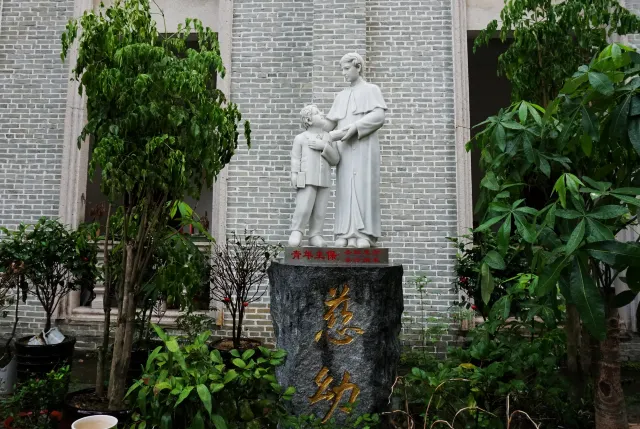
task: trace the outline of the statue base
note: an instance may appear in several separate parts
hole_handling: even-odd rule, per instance
[[[326,421],[333,418],[338,423],[343,423],[347,416],[343,407],[357,403],[352,412],[358,414],[379,412],[387,409],[392,386],[395,380],[397,363],[401,352],[399,338],[403,308],[402,267],[378,264],[369,266],[319,265],[294,265],[275,262],[269,269],[271,313],[278,348],[288,351],[285,364],[276,369],[278,380],[283,386],[292,386],[296,388],[290,409],[297,415],[314,414]]]

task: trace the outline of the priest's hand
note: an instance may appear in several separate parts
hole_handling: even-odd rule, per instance
[[[292,172],[291,175],[291,182],[294,188],[297,188],[297,183],[298,173],[296,172]]]
[[[355,135],[357,135],[357,128],[355,124],[352,124],[348,129],[346,133],[342,139],[342,141],[348,141],[349,139]]]
[[[346,133],[346,129],[341,129],[343,130],[336,130],[329,132],[330,138],[331,136],[331,141],[338,141],[342,139]]]

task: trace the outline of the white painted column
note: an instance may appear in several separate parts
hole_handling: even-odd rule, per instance
[[[471,154],[465,150],[465,144],[470,140],[470,114],[468,58],[467,45],[467,25],[466,0],[452,0],[453,44],[454,90],[455,139],[456,151],[456,184],[458,227],[458,235],[468,234],[469,229],[473,227],[473,215],[471,161]]]
[[[84,219],[85,205],[86,201],[85,196],[86,190],[89,147],[88,141],[84,141],[80,150],[77,145],[77,139],[87,120],[86,107],[86,99],[79,94],[79,83],[73,80],[69,80],[67,92],[67,102],[65,118],[59,208],[59,215],[61,222],[73,228],[77,227]],[[58,308],[58,315],[69,314],[72,309],[80,305],[80,290],[70,293],[65,305]],[[73,18],[78,18],[87,10],[92,8],[92,0],[75,0]],[[66,61],[69,67],[70,79],[78,57],[78,44],[74,43],[70,49]]]
[[[227,72],[225,78],[218,77],[217,86],[226,96],[228,100],[232,100],[231,88],[232,70],[232,48],[233,0],[219,0],[218,19],[217,29],[220,46],[222,60]],[[227,201],[228,169],[226,166],[218,176],[214,185],[211,212],[211,235],[219,242],[224,242],[226,235]]]

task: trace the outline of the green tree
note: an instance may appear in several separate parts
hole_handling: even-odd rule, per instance
[[[637,212],[640,204],[640,55],[626,46],[614,44],[607,47],[587,65],[580,66],[546,110],[528,102],[517,103],[484,122],[483,129],[474,139],[482,153],[481,163],[486,173],[481,185],[485,205],[483,223],[475,232],[491,234],[497,229],[497,252],[491,257],[504,257],[511,234],[519,234],[523,240],[521,251],[528,257],[533,291],[539,297],[555,297],[558,289],[567,303],[575,305],[585,326],[593,337],[599,341],[598,372],[595,387],[596,424],[599,429],[628,428],[623,394],[620,385],[618,308],[632,301],[640,291],[640,242],[618,242],[614,236],[621,230],[638,224]],[[532,177],[543,177],[553,183],[553,194],[542,207],[532,207],[523,196]],[[492,263],[488,258],[481,269],[483,296],[488,297],[495,286]],[[631,290],[616,295],[613,283],[616,278],[622,278]],[[506,308],[510,303],[506,301],[501,304]]]
[[[512,83],[512,102],[525,100],[545,106],[557,95],[564,82],[581,65],[589,62],[594,55],[607,46],[609,38],[615,34],[622,35],[640,32],[640,19],[619,4],[618,0],[566,0],[558,2],[550,0],[505,0],[505,5],[500,15],[500,22],[493,20],[477,37],[474,44],[474,53],[478,47],[488,44],[498,29],[501,42],[510,41],[509,47],[498,59],[498,72]]]
[[[88,121],[78,139],[79,146],[90,135],[94,141],[90,166],[90,175],[98,167],[102,172],[101,190],[111,202],[123,201],[122,232],[122,272],[117,283],[118,313],[108,395],[110,408],[119,408],[122,404],[133,339],[136,299],[142,284],[142,276],[158,243],[154,238],[166,228],[173,207],[187,195],[197,198],[203,186],[210,187],[216,176],[230,160],[238,145],[240,114],[236,105],[227,101],[223,93],[216,88],[216,78],[225,74],[216,34],[197,20],[187,19],[174,34],[159,34],[151,14],[148,0],[117,0],[113,6],[98,12],[85,12],[79,21],[71,20],[62,36],[62,59],[66,57],[73,42],[77,39],[79,43],[78,59],[73,72],[87,98]],[[197,33],[198,49],[187,49],[186,40],[192,32]],[[249,145],[249,124],[244,122],[244,134]]]

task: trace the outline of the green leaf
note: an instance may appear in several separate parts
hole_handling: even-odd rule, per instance
[[[244,351],[242,355],[242,359],[243,361],[247,361],[255,354],[255,350],[253,349],[247,349],[249,350]]]
[[[537,237],[534,226],[528,223],[525,217],[518,213],[514,213],[515,219],[516,227],[520,235],[529,243],[534,243]]]
[[[172,417],[170,413],[166,413],[162,415],[160,423],[160,429],[171,429],[172,427]]]
[[[490,267],[494,269],[500,270],[504,270],[506,267],[504,260],[500,254],[496,250],[491,250],[485,255],[484,262]]]
[[[551,169],[549,161],[542,155],[540,153],[539,160],[539,166],[541,171],[546,177],[550,178],[551,173]]]
[[[508,251],[509,247],[511,230],[512,226],[512,217],[510,213],[500,228],[497,235],[497,245],[501,255],[504,256]]]
[[[636,152],[640,155],[640,116],[637,116],[630,119],[628,125],[628,136],[631,143]]]
[[[523,123],[526,121],[528,113],[527,105],[525,101],[521,102],[518,112],[520,122]]]
[[[198,411],[194,417],[190,426],[188,429],[205,429],[205,422],[203,417],[200,411]]]
[[[582,214],[574,210],[557,209],[556,214],[556,216],[565,219],[576,219],[581,218],[584,216]]]
[[[632,291],[636,292],[640,292],[640,264],[635,266],[631,266],[627,269],[626,274],[626,282],[628,286]]]
[[[172,338],[165,343],[167,348],[170,352],[175,353],[179,351],[179,346],[176,340]]]
[[[562,272],[567,265],[569,258],[557,259],[553,264],[547,266],[539,277],[538,284],[536,288],[536,296],[545,296],[554,290]]]
[[[504,152],[506,145],[506,133],[504,128],[502,125],[498,124],[495,128],[493,136],[496,144],[500,149],[503,153]]]
[[[586,215],[591,218],[604,220],[609,219],[617,218],[622,216],[628,213],[627,208],[623,206],[610,205],[602,206],[596,208]]]
[[[557,192],[561,204],[563,208],[567,208],[566,201],[566,193],[565,178],[563,174],[556,182],[553,188],[555,192]]]
[[[240,418],[244,421],[249,421],[254,419],[255,417],[250,404],[248,400],[241,400],[239,404],[239,414]]]
[[[565,251],[567,255],[571,255],[580,245],[584,237],[585,233],[585,228],[586,224],[585,219],[581,220],[572,233],[566,245],[566,249]]]
[[[630,266],[640,265],[640,244],[632,242],[625,243],[614,240],[596,242],[587,244],[584,248],[590,256],[620,271]]]
[[[213,422],[216,429],[227,429],[227,426],[225,421],[223,417],[219,415],[212,415],[211,418],[212,422]]]
[[[223,382],[225,384],[227,384],[235,379],[238,375],[236,371],[232,369],[233,370],[230,370],[225,374]]]
[[[239,368],[243,369],[246,368],[246,364],[243,360],[239,358],[236,358],[232,360],[232,363]]]
[[[582,124],[584,133],[590,137],[594,141],[599,141],[599,123],[597,118],[593,112],[589,111],[586,107],[582,106]],[[586,155],[590,155],[590,152]]]
[[[503,216],[498,216],[490,219],[475,229],[475,232],[482,232],[489,229],[490,227],[506,217],[508,215],[501,215]]]
[[[615,238],[611,230],[601,223],[599,221],[587,218],[587,228],[588,234],[587,241],[592,242],[608,240],[614,240]]]
[[[613,308],[620,308],[624,307],[634,301],[634,300],[639,293],[631,290],[627,290],[615,295],[613,299]]]
[[[574,259],[570,282],[571,296],[578,310],[583,322],[593,337],[603,341],[606,335],[604,303],[597,286],[591,276],[584,258],[576,257]]]
[[[602,73],[596,72],[588,72],[588,78],[590,83],[597,91],[606,96],[612,95],[614,91],[613,83],[608,76]]]
[[[221,383],[213,383],[211,386],[210,390],[212,394],[215,393],[219,392],[221,390],[225,387],[225,385]]]
[[[609,128],[609,134],[612,141],[617,141],[624,133],[628,133],[628,116],[632,95],[627,95],[620,104],[616,106],[611,114]]]
[[[202,384],[198,384],[196,387],[197,392],[203,404],[209,415],[211,415],[212,411],[212,401],[211,394],[209,390],[206,385]]]
[[[193,386],[188,386],[182,390],[173,408],[177,408],[179,404],[183,402],[189,395],[192,391],[193,390]]]
[[[583,151],[587,157],[590,157],[593,149],[592,137],[586,134],[583,134],[580,139],[581,147]]]
[[[486,304],[488,304],[495,286],[495,283],[489,267],[487,263],[483,263],[481,267],[481,291],[483,302]]]
[[[480,186],[496,192],[500,190],[500,186],[495,175],[492,171],[489,171],[481,181]]]

